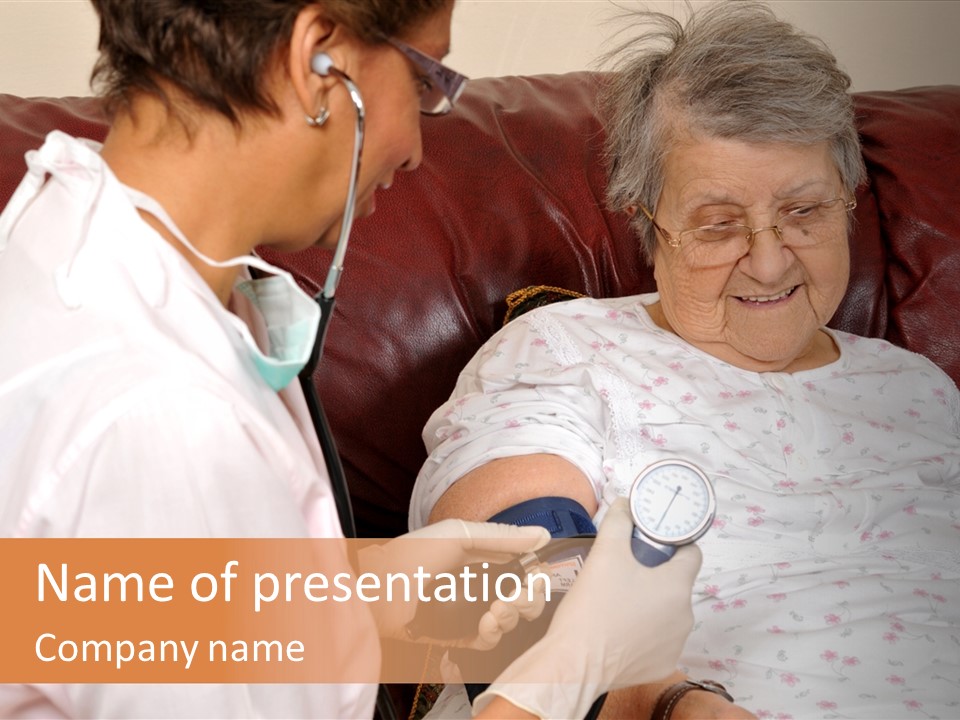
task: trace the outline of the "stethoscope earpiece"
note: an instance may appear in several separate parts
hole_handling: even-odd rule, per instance
[[[327,53],[316,53],[311,60],[311,70],[315,73],[321,76],[328,76],[332,68],[334,67],[332,58]]]

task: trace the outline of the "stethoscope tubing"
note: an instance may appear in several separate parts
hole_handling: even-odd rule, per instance
[[[337,245],[323,288],[314,298],[320,307],[321,317],[313,349],[307,363],[299,374],[299,379],[323,456],[333,493],[337,512],[343,535],[348,538],[357,538],[357,529],[348,487],[339,452],[313,378],[321,357],[328,327],[335,305],[335,295],[340,279],[355,212],[357,183],[359,176],[364,138],[365,107],[358,87],[347,75],[334,66],[328,70],[345,84],[356,111],[355,134],[350,178]],[[397,720],[396,708],[386,686],[380,683],[375,707],[381,720]]]
[[[301,385],[324,458],[332,487],[341,528],[346,537],[357,537],[357,531],[344,471],[328,421],[312,377],[321,358],[329,323],[334,311],[336,290],[342,274],[343,264],[355,213],[357,185],[360,171],[364,138],[365,106],[359,89],[349,76],[333,66],[328,71],[344,83],[355,108],[356,117],[351,169],[338,240],[323,288],[314,298],[320,307],[321,315],[318,329],[311,356],[299,374]]]

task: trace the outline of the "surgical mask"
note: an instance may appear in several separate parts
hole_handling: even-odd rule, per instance
[[[259,347],[246,323],[234,314],[227,311],[227,319],[239,333],[260,376],[275,391],[282,390],[299,374],[309,359],[315,345],[321,314],[320,307],[296,282],[290,273],[274,266],[251,254],[222,261],[213,260],[194,247],[156,200],[132,188],[125,188],[128,196],[135,206],[157,218],[196,257],[209,266],[223,268],[245,265],[269,273],[269,277],[238,282],[235,289],[244,295],[261,314],[266,326],[270,350],[265,354]]]

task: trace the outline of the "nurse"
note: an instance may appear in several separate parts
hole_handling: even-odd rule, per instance
[[[93,0],[101,21],[100,54],[93,77],[111,115],[111,127],[103,145],[55,132],[27,159],[29,172],[0,218],[0,467],[0,536],[14,537],[342,537],[325,463],[295,376],[317,332],[318,307],[289,277],[251,254],[259,244],[290,251],[331,244],[339,235],[351,171],[357,109],[341,76],[348,75],[364,97],[366,122],[362,168],[356,183],[357,215],[373,212],[376,194],[421,162],[420,113],[448,110],[456,95],[436,82],[429,68],[448,52],[453,0],[228,0]],[[653,681],[671,672],[691,625],[690,592],[701,556],[691,547],[657,570],[645,569],[631,559],[629,515],[622,505],[611,512],[575,589],[568,595],[545,637],[505,671],[478,705],[480,717],[582,717],[597,696],[614,687]],[[371,717],[376,689],[364,685],[248,686],[65,685],[0,687],[0,717]],[[452,521],[443,530],[467,549],[504,536],[524,549],[545,543],[543,531]],[[644,613],[622,600],[645,594]],[[553,666],[558,687],[538,683]],[[357,651],[346,641],[339,653]]]

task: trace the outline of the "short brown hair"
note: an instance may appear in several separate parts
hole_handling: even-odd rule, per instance
[[[312,4],[322,4],[324,14],[348,28],[356,37],[372,45],[382,43],[390,37],[401,35],[448,4],[452,0],[328,0],[318,3],[307,0],[91,0],[100,19],[99,56],[91,79],[112,114],[129,103],[133,95],[148,92],[172,107],[164,85],[173,85],[195,104],[219,112],[237,125],[241,111],[276,113],[277,108],[262,86],[266,69],[275,54],[287,47],[296,17],[302,9]]]

